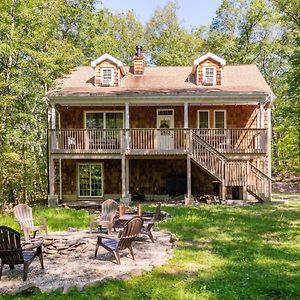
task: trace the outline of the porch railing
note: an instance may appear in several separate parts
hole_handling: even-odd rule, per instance
[[[187,148],[187,139],[188,131],[183,129],[128,129],[124,130],[125,134],[125,139],[126,151],[132,153],[161,153],[172,152],[176,153],[184,152]]]
[[[266,152],[266,129],[239,128],[240,129],[195,129],[196,133],[214,148],[223,153],[262,153]]]
[[[128,153],[149,154],[153,153],[157,154],[172,153],[184,153],[189,150],[190,144],[189,145],[190,135],[192,132],[200,137],[213,148],[222,153],[266,153],[266,129],[168,129],[158,129],[150,128],[148,129],[63,129],[49,130],[49,139],[50,151],[54,152],[69,153],[107,152],[108,153]]]
[[[123,142],[122,131],[118,129],[114,130],[108,129],[66,129],[61,129],[57,130],[49,130],[49,139],[51,151],[58,152],[72,153],[95,152],[120,152],[122,147],[121,143]]]

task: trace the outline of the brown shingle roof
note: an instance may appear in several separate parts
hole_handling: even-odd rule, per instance
[[[49,96],[72,95],[110,95],[133,94],[160,94],[170,93],[174,94],[181,93],[218,93],[222,92],[227,93],[248,93],[261,92],[271,94],[273,93],[258,69],[255,65],[226,65],[223,69],[222,84],[218,86],[196,86],[194,75],[191,75],[192,67],[146,67],[145,72],[143,76],[136,76],[131,73],[129,68],[127,68],[127,75],[123,78],[119,87],[101,87],[93,85],[94,79],[94,72],[91,66],[80,66],[69,75],[64,77],[57,81],[56,87],[49,92]]]

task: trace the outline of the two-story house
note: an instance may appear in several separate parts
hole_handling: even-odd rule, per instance
[[[251,195],[261,201],[269,201],[271,190],[271,149],[271,102],[274,95],[258,69],[255,65],[227,65],[225,60],[211,53],[201,56],[188,66],[156,67],[146,67],[141,47],[137,47],[137,51],[133,59],[133,66],[127,67],[118,59],[108,54],[103,55],[91,62],[91,66],[80,66],[70,74],[60,79],[55,88],[48,94],[49,106],[49,196],[57,195],[62,201],[88,199],[122,198],[125,202],[134,193],[144,194],[147,199],[164,199],[178,195],[184,195],[187,203],[197,194],[214,194],[222,199],[229,198],[247,199]]]

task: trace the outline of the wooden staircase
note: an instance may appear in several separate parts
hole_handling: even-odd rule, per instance
[[[190,150],[189,154],[194,163],[196,164],[220,182],[226,187],[233,186],[245,186],[247,191],[258,200],[262,202],[270,201],[271,195],[271,179],[248,161],[244,160],[234,160],[228,159],[222,154],[208,143],[195,132],[191,132],[190,144]]]

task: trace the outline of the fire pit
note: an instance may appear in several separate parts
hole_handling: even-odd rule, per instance
[[[79,231],[75,230],[77,229],[73,229],[68,232],[61,233],[61,232],[45,236],[42,238],[33,239],[29,242],[23,242],[23,246],[28,246],[26,245],[34,244],[37,242],[43,242],[43,251],[44,255],[68,255],[76,253],[83,253],[87,251],[95,248],[96,236],[98,234],[88,234],[87,232]]]

